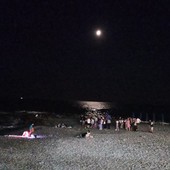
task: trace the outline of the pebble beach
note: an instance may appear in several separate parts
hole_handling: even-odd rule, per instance
[[[137,132],[123,130],[122,128],[119,132],[115,131],[113,126],[109,129],[100,130],[96,129],[91,129],[93,137],[88,139],[75,137],[79,134],[87,131],[78,124],[72,124],[72,128],[57,128],[54,126],[35,126],[36,134],[46,135],[46,138],[40,139],[19,139],[0,136],[0,170],[66,170],[101,170],[105,169],[110,170],[150,170],[150,169],[157,170],[170,170],[170,125],[155,125],[153,133],[148,132],[148,126],[144,124],[140,124]],[[11,134],[22,134],[22,130],[17,130]]]

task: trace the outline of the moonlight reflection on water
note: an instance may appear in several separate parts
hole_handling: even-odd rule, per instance
[[[110,109],[115,105],[113,103],[109,102],[103,102],[89,101],[80,101],[76,102],[78,103],[80,107],[90,110],[95,109],[100,109],[98,110],[103,109]]]

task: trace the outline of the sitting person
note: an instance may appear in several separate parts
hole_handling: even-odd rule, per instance
[[[33,126],[35,125],[33,124],[31,124],[28,131],[24,131],[22,135],[24,137],[35,137],[37,136],[33,134],[34,132],[35,131]]]
[[[29,136],[31,136],[34,132],[35,130],[33,126],[35,125],[33,124],[31,124],[29,128]]]
[[[24,131],[22,135],[24,137],[30,137],[29,132],[28,131]]]

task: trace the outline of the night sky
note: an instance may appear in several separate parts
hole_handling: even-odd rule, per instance
[[[95,0],[87,1],[73,0],[51,1],[43,0],[39,1],[23,0],[12,0],[14,1],[0,0],[0,7],[0,92],[1,98],[19,98],[22,96],[25,98],[36,98],[53,99],[76,100],[111,101],[130,103],[156,103],[163,104],[170,103],[170,40],[170,10],[168,0],[160,1],[119,1],[104,1]],[[102,30],[102,36],[97,38],[94,31],[99,28]]]

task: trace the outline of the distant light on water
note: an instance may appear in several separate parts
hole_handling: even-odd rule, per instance
[[[79,106],[82,106],[80,107],[85,108],[91,110],[109,109],[113,107],[115,105],[113,103],[107,102],[103,102],[89,101],[78,101]]]

